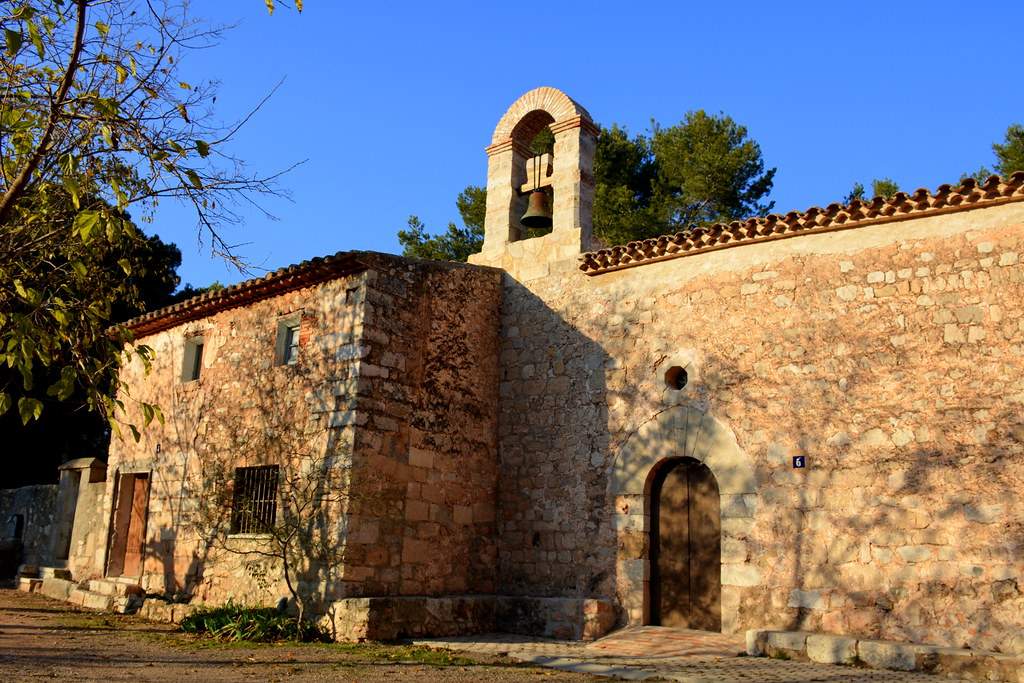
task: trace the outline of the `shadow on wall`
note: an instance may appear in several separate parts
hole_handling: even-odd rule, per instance
[[[1022,486],[1020,418],[1003,397],[1012,384],[990,386],[991,396],[968,401],[955,381],[984,359],[956,356],[952,368],[914,367],[922,354],[881,345],[866,324],[859,332],[844,336],[839,352],[820,330],[787,330],[787,334],[807,334],[799,343],[814,350],[795,361],[785,344],[745,349],[742,370],[732,350],[708,352],[700,381],[681,392],[678,403],[689,411],[705,412],[734,427],[740,446],[756,463],[756,488],[748,528],[739,532],[725,520],[726,497],[723,490],[722,562],[752,562],[758,574],[723,588],[723,615],[733,609],[736,629],[763,628],[821,631],[1012,652],[1023,647],[1020,616],[1024,600],[1019,583],[1024,526],[1014,501]],[[939,383],[941,390],[925,399],[906,400],[900,388],[915,382]],[[664,442],[647,440],[637,424],[629,434],[629,449],[664,451]],[[649,557],[647,534],[619,535],[634,557]],[[755,414],[762,433],[743,429]],[[806,469],[793,468],[794,455],[806,457]],[[662,406],[646,419],[653,420],[676,406]],[[692,454],[684,447],[677,455],[699,457],[699,445]]]
[[[605,370],[612,361],[599,344],[582,333],[568,310],[552,310],[545,301],[510,276],[505,274],[502,320],[499,432],[500,474],[498,484],[499,514],[499,594],[542,597],[614,598],[616,540],[609,509],[605,504],[609,441]]]
[[[337,405],[345,401],[346,370],[330,363],[334,357],[311,354],[307,361],[290,365],[268,362],[245,367],[238,361],[222,360],[230,365],[226,380],[211,371],[196,381],[172,385],[164,428],[145,433],[144,444],[152,455],[118,462],[119,472],[149,470],[153,472],[142,586],[176,601],[222,602],[229,599],[248,604],[275,604],[283,596],[305,614],[321,611],[323,597],[341,595],[342,567],[346,551],[345,511],[350,503],[351,432],[330,424]],[[243,486],[235,468],[254,468]],[[252,340],[254,348],[265,339]]]
[[[788,572],[790,589],[785,604],[789,630],[822,630],[890,639],[1004,650],[1010,647],[1024,602],[1018,583],[1024,527],[1012,518],[1014,491],[1020,491],[1019,445],[1010,432],[1019,419],[1013,410],[973,407],[952,391],[905,405],[897,387],[917,381],[916,372],[903,368],[910,354],[880,348],[875,353],[880,359],[848,358],[836,384],[806,383],[788,399],[791,452],[776,444],[766,453],[771,475],[764,503],[776,509],[762,518],[773,526],[769,538],[792,541],[792,551],[774,557],[771,584],[783,584]],[[828,422],[830,407],[845,404],[862,408],[847,425]],[[855,349],[878,348],[869,335],[846,342]],[[808,468],[794,469],[790,461],[793,454],[806,454]],[[773,408],[749,395],[743,401],[764,411]],[[815,414],[825,417],[817,425],[800,417]],[[777,614],[781,595],[775,593],[772,608]],[[1005,402],[980,401],[994,408]]]

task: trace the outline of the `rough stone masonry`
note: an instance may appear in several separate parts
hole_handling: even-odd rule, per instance
[[[132,397],[161,404],[167,421],[112,443],[102,521],[116,520],[120,477],[134,473],[149,485],[137,579],[145,589],[200,603],[234,598],[273,605],[284,593],[281,563],[258,554],[265,536],[231,532],[235,467],[279,465],[281,480],[326,457],[340,495],[317,521],[334,560],[306,558],[299,579],[341,637],[373,637],[499,629],[569,637],[595,637],[613,626],[656,621],[655,597],[668,594],[652,557],[669,541],[657,535],[659,473],[686,461],[708,467],[718,488],[719,562],[705,577],[718,586],[721,630],[765,629],[818,631],[1024,653],[1024,513],[1018,503],[1024,479],[1024,175],[696,230],[614,248],[596,249],[590,234],[596,128],[585,110],[558,90],[540,87],[516,101],[498,124],[489,151],[485,248],[466,267],[353,252],[315,260],[135,319],[129,325],[157,354],[151,373],[136,364],[124,372]],[[537,238],[519,239],[529,139],[545,126],[553,132],[553,230]],[[297,363],[280,363],[282,351],[282,330],[297,330]],[[199,379],[183,376],[193,356],[201,343]],[[97,578],[110,571],[109,557],[88,572]]]

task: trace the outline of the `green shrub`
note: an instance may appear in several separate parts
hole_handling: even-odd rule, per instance
[[[331,640],[325,632],[313,623],[304,623],[300,626],[296,619],[273,608],[261,608],[247,607],[229,602],[224,606],[212,608],[202,608],[195,611],[182,621],[181,627],[184,632],[200,635],[207,635],[227,641],[241,641],[270,642],[288,640],[307,642],[327,642]]]

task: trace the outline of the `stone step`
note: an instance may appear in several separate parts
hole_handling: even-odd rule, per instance
[[[43,581],[42,579],[29,577],[19,577],[17,587],[19,591],[27,592],[31,593],[40,591],[42,587]]]
[[[156,621],[179,624],[184,618],[188,616],[200,606],[196,605],[179,603],[171,603],[164,601],[159,598],[150,598],[145,600],[140,610],[140,615],[144,618]]]
[[[42,585],[40,591],[45,596],[55,599],[64,601],[68,600],[71,592],[77,587],[72,581],[59,578],[49,578],[45,579],[41,579]]]
[[[79,586],[71,588],[66,597],[68,602],[90,609],[127,614],[135,613],[142,607],[145,597],[141,587],[128,581],[111,579],[92,579]],[[43,590],[45,594],[53,582],[53,592],[58,593],[64,586],[55,585],[57,580],[49,579],[44,582]]]
[[[144,603],[145,599],[143,595],[133,594],[123,596],[114,598],[113,603],[111,608],[114,612],[122,614],[134,614],[140,610]]]
[[[19,578],[23,577],[30,578],[39,578],[39,568],[37,565],[29,564],[21,564],[18,568],[17,573]]]
[[[89,609],[104,611],[109,611],[113,608],[115,597],[94,592],[80,588],[76,588],[71,591],[67,602]]]
[[[50,578],[55,578],[67,580],[72,580],[72,575],[69,569],[58,567],[40,567],[38,576],[43,579]]]
[[[89,591],[111,596],[116,597],[122,597],[130,595],[142,595],[144,592],[141,587],[136,584],[118,580],[108,579],[93,579],[86,582]]]

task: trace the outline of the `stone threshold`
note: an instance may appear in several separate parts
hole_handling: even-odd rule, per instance
[[[825,664],[856,666],[899,671],[913,671],[951,676],[971,681],[1002,681],[1008,683],[1024,683],[1024,656],[1019,656],[965,649],[858,638],[849,636],[793,631],[749,630],[746,634],[746,651],[748,655],[808,661]]]

